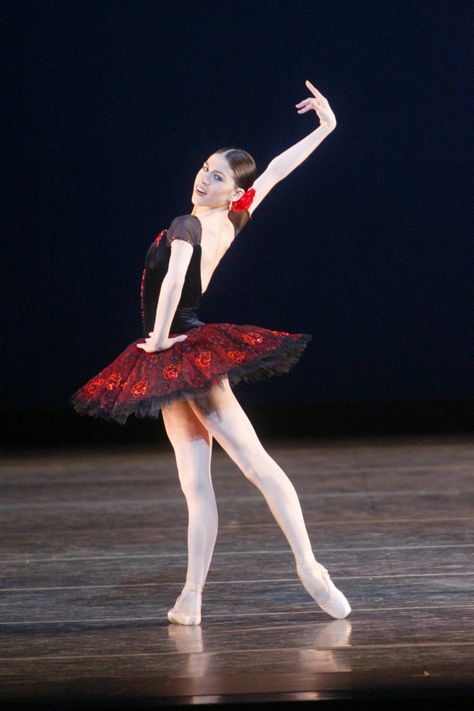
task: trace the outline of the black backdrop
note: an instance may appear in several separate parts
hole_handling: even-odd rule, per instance
[[[315,112],[298,115],[294,105],[308,94],[303,81],[308,77],[329,100],[339,124],[315,152],[268,196],[222,262],[202,303],[203,321],[231,321],[314,334],[302,360],[289,375],[256,385],[240,384],[237,393],[244,405],[425,401],[470,401],[473,396],[472,279],[474,259],[471,224],[472,119],[467,98],[472,95],[471,3],[310,1],[262,2],[155,0],[46,1],[9,3],[4,28],[5,143],[2,280],[5,289],[2,410],[5,415],[51,410],[69,412],[68,397],[140,335],[139,283],[146,251],[154,236],[177,214],[190,213],[193,178],[203,159],[221,145],[237,144],[254,155],[260,172],[273,157],[317,127]]]

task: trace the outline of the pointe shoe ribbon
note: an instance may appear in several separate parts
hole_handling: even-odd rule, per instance
[[[185,592],[197,592],[200,598],[204,586],[195,583],[186,581],[184,588],[178,597],[173,608],[168,611],[167,616],[169,621],[174,623],[186,625],[198,625],[201,621],[201,615],[199,611],[197,611],[193,614],[186,613],[179,609],[182,598]],[[200,610],[200,599],[198,599],[199,608]]]
[[[347,617],[351,611],[350,605],[347,599],[341,591],[336,587],[331,579],[328,571],[323,565],[316,561],[310,562],[306,561],[303,563],[297,563],[297,572],[300,579],[308,593],[313,597],[321,608],[331,616],[337,619],[341,619]],[[311,574],[322,577],[327,587],[329,597],[323,602],[313,595],[307,585],[306,580]]]

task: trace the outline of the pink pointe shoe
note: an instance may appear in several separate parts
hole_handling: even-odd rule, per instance
[[[301,563],[297,563],[297,573],[303,585],[307,591],[316,601],[321,608],[331,616],[337,619],[341,619],[347,617],[351,611],[350,604],[344,595],[334,584],[330,577],[328,570],[314,559],[312,560],[306,560]],[[328,594],[315,594],[312,590],[320,588],[325,586]]]
[[[181,593],[178,597],[173,608],[169,609],[167,616],[169,621],[175,623],[185,625],[199,625],[201,621],[201,603],[203,586],[198,584],[186,581],[186,582]],[[195,598],[194,604],[185,610],[181,609],[184,597],[188,592],[193,594]]]

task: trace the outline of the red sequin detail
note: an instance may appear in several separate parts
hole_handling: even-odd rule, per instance
[[[144,287],[145,277],[147,269],[145,267],[142,272],[140,286],[140,307],[142,322],[144,322]],[[163,237],[168,230],[164,229],[155,237],[155,243],[157,247],[159,245]]]
[[[248,344],[253,346],[254,345],[262,343],[264,339],[262,335],[255,332],[247,332],[242,335],[242,340]]]
[[[102,378],[97,378],[94,380],[86,386],[86,390],[88,394],[93,395],[106,383],[106,380]]]
[[[190,330],[187,344],[177,344],[172,348],[150,354],[144,353],[136,346],[144,341],[141,337],[131,343],[104,369],[77,391],[71,399],[74,408],[79,412],[124,423],[129,415],[134,414],[138,417],[156,417],[160,408],[167,403],[186,398],[194,393],[205,392],[228,374],[232,384],[241,380],[252,382],[285,373],[296,364],[310,339],[310,334],[296,334],[278,330],[271,330],[251,324],[213,323],[201,325]],[[256,345],[249,344],[260,341],[260,335],[264,340]]]
[[[227,355],[229,359],[234,361],[235,362],[239,363],[243,361],[247,357],[245,353],[241,351],[227,351]]]
[[[196,364],[199,368],[203,370],[208,367],[210,366],[211,360],[211,351],[201,351],[195,360]]]
[[[163,236],[166,232],[166,230],[163,230],[156,236],[155,241],[155,242],[157,246],[159,245],[161,240]]]
[[[136,398],[143,396],[147,393],[148,387],[147,381],[138,381],[132,386],[131,391],[132,396]]]
[[[113,390],[119,387],[123,387],[123,383],[121,386],[122,377],[121,373],[117,372],[113,372],[108,378],[106,382],[106,388],[109,390]]]
[[[174,234],[169,240],[170,245],[172,241],[176,239],[180,239],[181,241],[185,241],[193,245],[193,243],[191,239],[185,238],[180,236],[176,234]]]
[[[182,368],[180,364],[175,364],[171,363],[166,366],[162,369],[162,373],[165,379],[169,380],[178,378]]]
[[[146,266],[143,270],[141,278],[140,291],[140,306],[141,312],[142,322],[144,322],[144,285],[146,270]]]

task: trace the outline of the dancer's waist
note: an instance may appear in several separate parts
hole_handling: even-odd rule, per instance
[[[196,308],[180,306],[177,309],[170,328],[170,335],[184,332],[197,326],[204,325],[204,322],[200,321],[197,315],[197,310]]]

